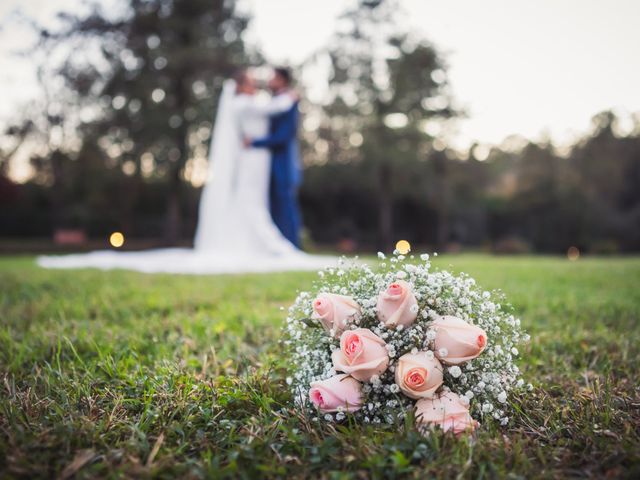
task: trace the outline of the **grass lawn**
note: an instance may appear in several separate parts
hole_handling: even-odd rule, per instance
[[[529,345],[521,348],[524,376],[535,388],[521,398],[512,423],[508,428],[483,427],[473,439],[437,434],[424,439],[410,428],[388,429],[354,426],[312,426],[290,409],[285,379],[286,358],[279,356],[279,332],[285,309],[299,290],[310,286],[314,273],[238,276],[198,277],[91,271],[48,271],[37,268],[31,258],[2,258],[0,262],[0,478],[75,477],[289,477],[362,478],[443,476],[469,478],[505,476],[542,477],[640,477],[640,258],[585,258],[576,262],[550,257],[493,257],[464,255],[439,257],[436,266],[470,273],[486,289],[503,288],[532,337]]]

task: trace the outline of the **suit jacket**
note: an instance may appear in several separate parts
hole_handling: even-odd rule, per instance
[[[299,114],[297,101],[290,110],[270,116],[269,136],[252,141],[253,147],[265,147],[270,150],[272,159],[272,186],[278,191],[294,189],[300,185],[302,178],[302,173],[300,168],[299,151],[297,139],[297,130]]]

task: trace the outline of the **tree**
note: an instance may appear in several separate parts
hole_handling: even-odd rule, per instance
[[[398,4],[390,0],[360,0],[355,7],[345,12],[339,22],[340,27],[327,51],[331,66],[331,75],[329,85],[329,103],[324,109],[326,128],[319,130],[321,146],[327,144],[326,155],[332,161],[341,163],[362,162],[371,173],[365,177],[378,192],[378,246],[384,249],[390,248],[394,234],[394,205],[407,177],[403,173],[412,163],[426,160],[427,153],[432,150],[432,137],[424,130],[428,122],[436,118],[448,118],[454,114],[448,97],[443,62],[431,45],[404,32],[397,19]]]
[[[119,14],[113,15],[94,5],[89,15],[81,16],[66,14],[61,17],[65,26],[54,32],[43,30],[41,48],[47,50],[53,64],[49,69],[52,76],[63,79],[65,89],[73,94],[90,120],[81,123],[82,141],[98,144],[105,153],[105,163],[116,166],[135,179],[129,191],[129,212],[133,211],[142,184],[143,160],[151,164],[147,169],[169,182],[165,235],[167,241],[174,242],[181,236],[181,195],[185,169],[190,160],[206,157],[206,145],[218,91],[224,79],[231,75],[234,69],[248,60],[241,36],[249,19],[237,14],[234,1],[216,0],[128,0]],[[56,61],[61,51],[63,62]]]

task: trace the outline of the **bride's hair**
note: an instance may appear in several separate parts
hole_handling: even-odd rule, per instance
[[[247,78],[248,70],[245,68],[239,68],[233,73],[232,78],[235,82],[237,86],[241,85],[245,82]]]

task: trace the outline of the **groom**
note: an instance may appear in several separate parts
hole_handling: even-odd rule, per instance
[[[270,116],[269,135],[263,138],[245,140],[246,146],[265,147],[270,150],[272,163],[270,186],[270,204],[271,214],[275,223],[285,237],[296,247],[300,248],[300,237],[301,221],[298,207],[297,194],[302,178],[299,162],[299,155],[297,138],[298,116],[298,104],[297,100],[288,111]],[[272,76],[268,83],[268,88],[272,91],[274,101],[279,95],[293,95],[291,89],[291,72],[286,68],[274,68]]]

